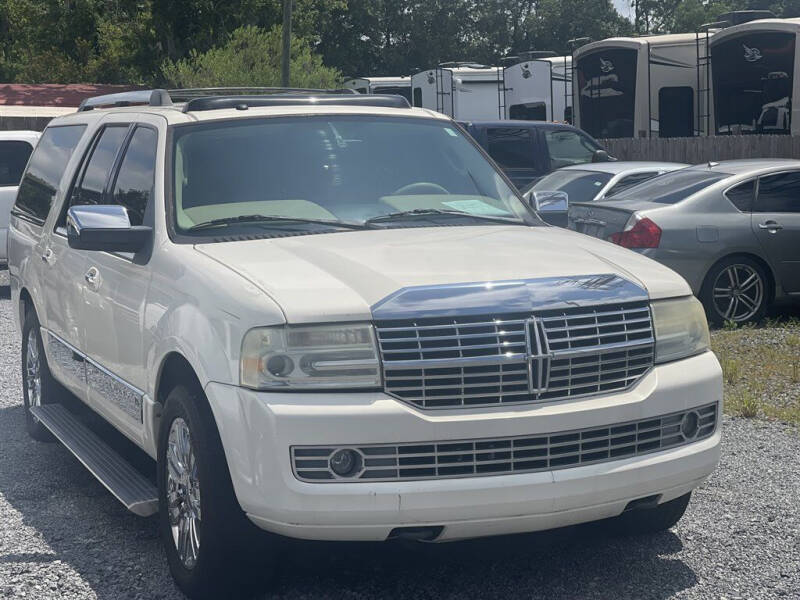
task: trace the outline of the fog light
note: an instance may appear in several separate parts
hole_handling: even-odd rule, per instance
[[[360,472],[362,464],[361,456],[357,451],[350,449],[342,449],[337,451],[330,457],[329,464],[331,469],[338,477],[352,477]]]
[[[693,439],[697,434],[699,426],[699,415],[693,411],[684,415],[681,426],[681,432],[686,439]]]

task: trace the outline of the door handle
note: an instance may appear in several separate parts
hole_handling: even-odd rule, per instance
[[[89,286],[93,288],[97,288],[99,284],[100,278],[100,273],[96,267],[91,267],[84,275],[85,280]]]
[[[783,229],[783,226],[776,222],[771,220],[762,223],[758,223],[758,227],[763,230],[768,230],[773,233],[779,230]]]
[[[44,252],[41,257],[41,258],[44,263],[49,264],[53,256],[53,252],[51,248],[46,248]]]

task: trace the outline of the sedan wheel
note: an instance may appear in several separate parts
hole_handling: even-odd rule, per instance
[[[765,288],[763,278],[760,272],[751,265],[742,263],[733,263],[722,269],[717,275],[713,282],[713,308],[722,321],[745,322],[750,320],[761,311],[764,302]]]

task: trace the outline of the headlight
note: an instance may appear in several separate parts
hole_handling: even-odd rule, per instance
[[[380,387],[381,381],[374,332],[370,324],[340,324],[342,325],[286,326],[259,328],[251,330],[246,334],[242,346],[240,379],[243,386],[257,389],[301,387],[305,388],[362,387]]]
[[[655,362],[660,363],[675,360],[703,352],[709,348],[710,342],[709,332],[705,313],[701,303],[694,297],[682,298],[658,301],[651,303],[656,342],[655,347]]]

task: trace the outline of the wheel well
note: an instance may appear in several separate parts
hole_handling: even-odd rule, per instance
[[[197,390],[202,391],[202,387],[198,378],[194,370],[185,357],[176,352],[172,352],[165,357],[161,367],[156,387],[156,400],[163,406],[171,390],[180,383],[192,387],[196,387]]]
[[[767,304],[772,303],[776,295],[776,280],[771,268],[764,259],[757,255],[749,253],[742,252],[727,255],[722,257],[713,263],[706,273],[701,289],[702,294],[709,282],[708,277],[712,270],[723,261],[728,259],[740,257],[747,258],[754,261],[762,267],[768,279],[767,292]]]

